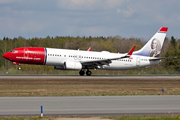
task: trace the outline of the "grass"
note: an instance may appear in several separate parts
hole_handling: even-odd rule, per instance
[[[104,118],[106,118],[116,120],[180,120],[180,116],[176,115],[177,116],[173,115],[164,115],[160,116],[150,115],[146,115],[142,116],[116,116],[108,117],[110,116]]]
[[[100,117],[84,116],[80,116],[64,117],[61,116],[57,117],[58,116],[54,117],[48,117],[50,116],[42,117],[38,116],[34,117],[4,117],[0,118],[0,120],[62,120],[60,119],[67,120],[77,120],[79,119],[84,120],[82,119],[87,120],[85,119],[90,120],[106,120],[106,119],[110,120],[108,119],[112,120],[110,119],[115,120],[180,120],[180,115],[163,115],[159,116],[151,115],[135,116],[131,116],[132,115],[128,116],[104,116]]]
[[[162,89],[163,87],[165,91],[164,95],[180,95],[180,79],[175,79],[171,80],[165,79],[145,79],[147,80],[139,79],[112,79],[114,80],[108,79],[110,80],[104,79],[72,79],[0,79],[0,96],[54,96],[114,96],[135,95],[161,95],[162,93]]]
[[[15,116],[13,117],[1,117],[0,120],[41,120],[49,118],[50,117],[45,117],[43,118],[39,116],[32,117],[28,117],[16,116],[18,117]]]

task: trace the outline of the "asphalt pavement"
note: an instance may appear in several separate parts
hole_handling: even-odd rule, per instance
[[[43,106],[44,116],[56,116],[63,115],[61,116],[71,115],[69,116],[78,115],[128,115],[161,114],[180,114],[180,96],[171,95],[160,95],[158,96],[85,96],[63,97],[0,97],[0,116],[40,116],[41,112],[41,106]]]

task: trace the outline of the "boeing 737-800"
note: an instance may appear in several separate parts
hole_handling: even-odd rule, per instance
[[[35,47],[23,47],[14,49],[7,53],[3,54],[3,57],[13,62],[13,64],[19,65],[19,69],[21,69],[19,64],[28,64],[45,65],[54,66],[54,69],[63,70],[79,70],[79,74],[82,76],[86,73],[87,76],[89,76],[93,73],[89,70],[92,69],[114,70],[124,70],[133,69],[155,65],[159,63],[160,63],[161,59],[168,59],[166,58],[159,58],[159,57],[168,28],[167,27],[163,27],[158,30],[158,32],[139,50],[134,52],[135,46],[131,49],[129,53],[124,54],[116,53],[111,53],[106,51],[98,52],[91,51],[90,49],[87,51],[78,50],[60,49],[49,48]]]

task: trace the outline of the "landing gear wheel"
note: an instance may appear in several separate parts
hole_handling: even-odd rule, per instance
[[[18,67],[18,70],[21,70],[21,67]]]
[[[82,76],[84,76],[85,73],[82,69],[80,72],[79,70],[79,75]]]
[[[89,76],[91,76],[92,72],[88,70],[87,72],[86,70],[86,75]]]
[[[18,70],[21,70],[21,65],[19,65]]]

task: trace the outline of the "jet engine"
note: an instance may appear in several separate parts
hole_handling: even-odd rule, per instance
[[[82,64],[80,62],[72,61],[67,61],[65,62],[64,63],[64,69],[67,70],[81,70],[82,68]]]

